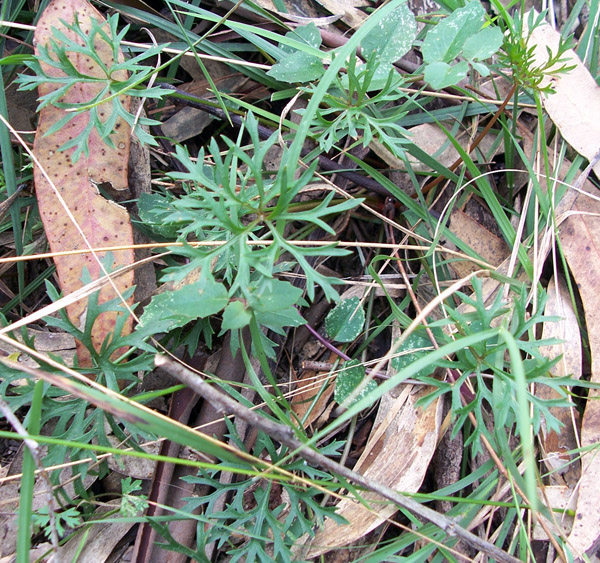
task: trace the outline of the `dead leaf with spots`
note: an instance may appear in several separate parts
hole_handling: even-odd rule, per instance
[[[93,129],[89,139],[89,155],[82,154],[75,163],[71,157],[76,147],[62,151],[58,150],[71,139],[76,138],[89,122],[88,112],[81,112],[55,133],[47,134],[51,127],[66,116],[65,109],[46,104],[40,111],[34,146],[34,152],[41,166],[35,166],[34,175],[38,205],[51,250],[57,253],[62,251],[115,246],[130,247],[133,243],[132,228],[127,210],[99,195],[96,185],[110,183],[115,190],[127,190],[127,166],[129,150],[130,127],[122,120],[117,120],[111,138],[114,148],[109,147]],[[82,30],[89,32],[92,20],[105,21],[101,14],[85,0],[54,0],[48,6],[40,18],[34,37],[36,52],[39,56],[41,46],[47,46],[52,57],[53,41],[58,43],[52,28],[57,29],[75,41],[75,34],[62,23],[73,24],[76,14]],[[103,273],[99,262],[106,257],[106,252],[99,252],[95,255],[89,254],[54,257],[62,292],[68,294],[81,287],[85,267],[93,280]],[[100,91],[101,85],[80,83],[70,89],[61,97],[60,102],[67,104],[80,103],[92,100]],[[117,312],[105,312],[97,318],[92,329],[92,342],[98,350],[106,336],[114,330]],[[103,77],[100,66],[82,53],[69,52],[69,60],[82,74]],[[133,285],[133,271],[114,279],[115,289],[109,285],[102,289],[98,301],[103,303],[116,298],[115,287],[120,294]],[[76,326],[81,327],[85,320],[86,302],[77,302],[67,307],[68,316]],[[134,263],[133,249],[113,251],[113,269]],[[96,52],[109,68],[112,62],[112,49],[102,38],[96,38]],[[90,365],[89,352],[78,342],[78,356],[80,365]],[[45,83],[39,86],[40,98],[56,89],[57,85]],[[42,62],[42,67],[49,76],[62,76],[62,71]],[[98,112],[101,120],[108,118],[112,107],[107,103],[99,107]],[[127,73],[121,70],[120,76],[112,76],[116,80],[127,80]],[[130,333],[132,324],[130,318],[123,330]],[[123,98],[121,103],[128,110],[129,99]]]
[[[569,376],[578,380],[582,374],[582,348],[580,332],[578,326],[577,313],[574,309],[566,282],[560,277],[552,277],[548,286],[548,300],[546,304],[544,314],[549,317],[557,316],[559,321],[544,323],[542,338],[546,340],[556,339],[559,343],[541,347],[540,352],[550,360],[560,356],[560,360],[550,371],[555,378]],[[573,402],[573,408],[550,407],[550,413],[559,420],[562,425],[560,433],[549,429],[543,420],[539,439],[542,450],[542,459],[549,473],[549,482],[556,486],[568,485],[572,494],[576,489],[579,479],[581,468],[577,455],[568,453],[578,448],[579,414]],[[555,400],[560,398],[557,391],[548,386],[539,385],[535,389],[536,396],[544,400]]]

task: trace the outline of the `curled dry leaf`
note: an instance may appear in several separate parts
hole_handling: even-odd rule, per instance
[[[44,171],[37,166],[33,169],[39,208],[51,250],[56,253],[67,250],[87,249],[89,245],[95,248],[111,246],[129,246],[133,244],[132,228],[127,211],[99,195],[95,184],[110,183],[115,190],[127,189],[127,169],[130,129],[124,121],[118,120],[111,138],[114,149],[105,144],[94,129],[91,133],[89,143],[89,156],[83,155],[74,163],[70,157],[76,148],[58,151],[68,140],[77,136],[88,124],[88,112],[82,112],[55,133],[47,134],[51,127],[66,116],[65,110],[48,104],[40,112],[34,147],[34,152]],[[72,24],[76,13],[82,30],[89,30],[91,19],[103,21],[103,16],[84,0],[53,0],[40,17],[34,39],[37,55],[41,46],[47,46],[52,54],[53,28],[59,29],[66,35],[74,39],[74,34],[64,26],[63,21]],[[102,272],[98,260],[105,258],[105,253],[97,253],[97,258],[90,254],[54,257],[62,291],[67,294],[81,287],[83,269],[87,268],[91,278],[96,280]],[[60,101],[68,104],[85,102],[92,99],[102,86],[82,82],[66,92]],[[105,312],[96,320],[92,333],[93,344],[97,350],[114,327],[116,312]],[[69,53],[70,62],[84,74],[103,77],[101,69],[95,62],[80,54]],[[76,302],[66,308],[69,316],[76,326],[81,327],[85,319],[86,303]],[[113,252],[113,269],[133,263],[133,249]],[[109,68],[112,61],[112,54],[108,44],[97,38],[97,52]],[[113,280],[120,294],[133,285],[133,271]],[[114,289],[107,285],[100,293],[99,303],[116,298]],[[90,360],[86,348],[78,344],[79,365],[89,365]],[[52,92],[57,86],[46,83],[39,86],[40,97]],[[48,75],[61,76],[63,72],[42,62],[42,66]],[[106,119],[110,112],[110,106],[99,107],[100,119]],[[127,80],[125,71],[112,79]],[[129,99],[122,99],[123,106],[128,109]],[[131,331],[131,319],[123,330]]]

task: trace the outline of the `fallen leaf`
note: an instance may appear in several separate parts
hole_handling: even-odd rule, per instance
[[[115,548],[125,535],[135,524],[134,520],[122,521],[121,513],[106,514],[120,507],[120,499],[109,501],[104,505],[97,508],[93,515],[92,520],[109,520],[104,522],[91,525],[88,529],[84,543],[78,533],[64,545],[60,547],[57,556],[58,561],[77,561],[81,563],[101,563],[107,561]],[[111,519],[118,519],[118,521],[110,522]]]
[[[561,57],[561,62],[553,68],[559,68],[564,65],[575,67],[567,72],[558,73],[546,72],[540,87],[551,86],[556,93],[542,95],[544,109],[559,129],[562,136],[574,149],[589,160],[593,160],[600,148],[600,121],[589,116],[600,116],[600,88],[590,73],[573,50],[567,50]],[[527,45],[533,47],[532,63],[538,67],[548,61],[548,49],[554,56],[558,51],[561,34],[545,23],[533,28]],[[594,166],[595,173],[600,176],[600,163]],[[523,21],[528,21],[526,13]]]
[[[546,357],[552,359],[562,355],[561,360],[552,368],[552,375],[556,377],[570,376],[575,379],[580,379],[582,366],[582,346],[576,313],[573,308],[566,282],[561,278],[557,279],[553,277],[548,286],[548,299],[544,312],[545,316],[558,316],[560,321],[544,323],[542,339],[555,338],[561,340],[560,344],[541,347],[540,352]],[[580,476],[580,464],[572,459],[566,452],[574,450],[578,447],[578,426],[579,415],[574,405],[569,409],[562,407],[551,407],[549,412],[564,425],[558,435],[555,431],[549,431],[544,423],[541,430],[542,459],[550,472],[550,480],[557,485],[567,484],[573,492]],[[558,392],[547,386],[536,386],[535,395],[545,400],[559,399]]]
[[[573,207],[574,214],[570,215],[560,228],[560,235],[561,246],[571,272],[576,282],[584,309],[591,356],[591,382],[600,383],[600,292],[597,285],[600,275],[600,203],[595,194],[596,188],[593,194],[583,193],[579,194]],[[597,502],[598,483],[600,479],[600,457],[593,451],[582,457],[581,478],[578,485],[577,509],[572,531],[568,539],[571,547],[582,554],[595,545],[596,540],[600,537],[600,508]],[[600,441],[600,391],[590,389],[582,419],[581,440],[581,447],[597,445]]]
[[[71,158],[74,148],[59,152],[60,147],[86,127],[89,117],[83,112],[54,134],[46,135],[47,131],[65,115],[65,110],[49,104],[40,110],[38,126],[33,150],[48,178],[37,165],[33,170],[39,209],[51,250],[55,252],[84,249],[89,247],[130,246],[134,243],[130,219],[125,209],[103,198],[97,191],[96,184],[110,183],[115,190],[127,189],[127,169],[130,129],[124,121],[118,119],[112,139],[114,149],[105,144],[94,129],[91,134],[89,156],[82,155],[74,164]],[[61,29],[65,35],[74,36],[59,20],[72,24],[76,14],[82,30],[90,29],[90,19],[103,20],[103,16],[84,0],[54,0],[48,6],[39,20],[34,39],[38,55],[40,46],[46,45],[52,54],[52,28]],[[104,259],[107,253],[97,253],[97,258],[90,254],[54,257],[61,288],[66,295],[81,287],[83,269],[87,268],[92,279],[97,279],[102,273],[98,260]],[[114,327],[116,312],[105,312],[96,319],[92,332],[93,343],[97,350]],[[71,88],[59,101],[66,103],[79,103],[92,99],[101,86],[82,84],[76,88]],[[101,76],[101,72],[94,62],[72,52],[69,57],[73,65],[88,74]],[[68,317],[79,328],[85,320],[86,302],[77,302],[67,307]],[[134,261],[133,250],[113,251],[113,269],[130,264]],[[133,285],[133,271],[113,281],[120,294]],[[110,67],[112,56],[109,44],[97,39],[97,53]],[[116,298],[115,290],[109,285],[100,291],[99,303]],[[78,354],[80,365],[91,365],[88,351],[78,342]],[[38,88],[40,97],[52,92],[57,86],[45,83]],[[42,63],[43,68],[50,75],[61,76],[63,72]],[[100,119],[111,110],[109,105],[99,108]],[[130,332],[132,322],[129,318],[123,331]],[[126,73],[121,73],[113,79],[126,80]],[[127,97],[121,101],[126,108],[130,105]],[[69,218],[65,205],[73,218]]]
[[[542,493],[540,490],[540,498],[545,498],[548,502],[548,506],[557,511],[562,510],[575,511],[575,505],[573,492],[569,486],[545,486]],[[573,522],[573,517],[567,513],[563,515],[556,511],[554,522],[542,516],[550,530],[556,533],[564,533],[564,530],[570,530]],[[541,525],[537,524],[534,526],[533,539],[547,541],[548,537]],[[557,530],[555,523],[558,523],[560,528]]]
[[[342,21],[352,28],[356,28],[366,20],[367,14],[359,9],[368,5],[364,0],[318,0],[318,3],[331,13],[335,15],[341,15]]]
[[[428,154],[434,156],[441,165],[448,167],[460,156],[456,149],[440,126],[434,123],[425,123],[409,129],[410,141]],[[368,146],[391,167],[402,170],[406,169],[406,163],[388,150],[384,145],[377,140],[373,140]],[[497,146],[494,150],[495,138],[493,134],[488,134],[482,140],[478,147],[478,151],[490,158],[498,150]],[[408,162],[415,171],[424,172],[432,171],[428,166],[411,155],[407,155]],[[457,135],[456,139],[466,151],[473,140],[472,136],[463,133]]]
[[[493,234],[480,223],[459,209],[454,209],[450,216],[449,230],[479,255],[484,260],[491,265],[496,266],[500,264],[509,256],[510,252],[508,247],[504,240]],[[451,260],[450,265],[456,273],[459,278],[464,277],[479,269],[479,265],[469,261],[463,260],[457,260],[455,256],[445,255],[446,259]],[[454,247],[446,241],[445,246],[452,248]]]

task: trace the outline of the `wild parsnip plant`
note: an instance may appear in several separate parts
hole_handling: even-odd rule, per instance
[[[160,173],[176,187],[143,194],[136,203],[143,228],[157,240],[173,244],[158,274],[163,287],[146,305],[135,333],[120,337],[119,325],[100,351],[93,350],[90,327],[102,310],[121,309],[119,300],[102,305],[92,296],[83,326],[75,326],[64,313],[45,319],[45,325],[73,335],[88,347],[94,365],[86,370],[105,391],[85,388],[60,361],[40,360],[44,385],[15,367],[1,367],[0,392],[12,409],[25,415],[31,432],[51,427],[45,463],[51,468],[101,453],[122,454],[108,434],[135,450],[129,455],[158,459],[144,452],[142,441],[160,437],[204,451],[217,461],[161,459],[199,469],[188,481],[211,490],[168,516],[148,520],[169,548],[202,562],[211,543],[233,561],[293,561],[293,544],[312,536],[327,517],[343,522],[324,491],[340,492],[351,485],[333,473],[311,466],[260,429],[251,452],[228,420],[228,438],[241,455],[142,406],[177,389],[137,394],[137,385],[153,368],[152,357],[160,348],[214,351],[228,332],[233,345],[221,354],[241,353],[252,387],[267,407],[263,417],[285,423],[306,446],[346,463],[356,422],[385,394],[410,377],[433,388],[422,405],[447,395],[453,436],[464,437],[463,469],[457,482],[438,491],[427,490],[418,499],[451,501],[448,517],[466,527],[488,506],[504,510],[502,523],[494,522],[497,545],[520,558],[533,555],[522,512],[538,505],[537,489],[540,479],[532,438],[542,427],[560,432],[554,408],[569,407],[574,380],[549,375],[555,360],[545,358],[540,348],[556,342],[539,338],[546,304],[525,246],[545,227],[530,221],[519,235],[511,219],[520,213],[511,198],[501,197],[482,171],[495,154],[471,155],[453,138],[468,117],[497,111],[465,89],[484,77],[508,76],[516,86],[515,102],[527,95],[536,103],[543,132],[540,83],[547,72],[565,72],[566,39],[545,65],[533,66],[524,30],[525,15],[494,2],[498,16],[490,16],[479,2],[443,2],[421,29],[404,1],[394,0],[374,10],[340,47],[327,49],[315,24],[287,26],[248,0],[243,7],[273,23],[267,29],[178,0],[165,0],[177,22],[132,8],[120,7],[122,14],[171,33],[174,46],[227,58],[231,68],[270,90],[269,104],[227,97],[229,111],[244,113],[240,130],[174,146],[160,162],[177,162]],[[59,98],[79,82],[101,86],[93,99],[66,107],[89,115],[89,126],[61,149],[77,147],[73,159],[89,152],[88,139],[94,129],[107,144],[118,117],[133,125],[135,117],[122,106],[122,94],[154,101],[153,118],[138,120],[137,135],[146,143],[157,147],[157,126],[171,90],[149,85],[152,77],[171,82],[181,76],[178,56],[156,68],[153,64],[164,45],[119,57],[125,38],[138,32],[137,26],[121,26],[116,12],[86,34],[77,21],[68,27],[75,40],[56,29],[52,49],[41,48],[39,57],[28,56],[18,82],[23,90],[50,82],[58,87],[39,104],[63,106]],[[477,276],[445,296],[413,327],[413,321],[428,289],[437,293],[453,282],[449,263],[433,259],[434,247],[443,237],[473,259],[481,258],[429,212],[428,205],[442,192],[425,193],[409,155],[450,181],[465,198],[474,196],[497,222],[498,231],[508,245],[520,245],[517,262],[529,278],[490,274],[510,289],[490,300]],[[299,367],[287,348],[276,345],[306,323],[307,309],[322,298],[331,307],[319,339],[344,359],[333,397],[343,408],[313,432],[304,427],[280,383]],[[400,527],[380,540],[364,561],[455,560],[455,538],[403,511]],[[385,213],[394,228],[399,222],[415,243],[405,261],[414,271],[407,279],[418,299],[392,297],[382,274],[397,274],[396,257],[368,248],[355,253],[335,244],[309,244],[314,239],[359,236],[375,245],[396,239],[384,226]],[[32,521],[46,530],[53,525],[63,538],[67,526],[80,533],[90,518],[93,495],[82,486],[89,465],[77,464],[77,492],[88,504],[61,490],[63,505],[55,525],[43,510],[33,516],[23,509],[18,558],[26,561]],[[458,124],[447,133],[463,160],[463,169],[449,169],[412,142],[409,126],[444,121]],[[390,202],[363,190],[326,186],[318,160],[343,154],[390,195]],[[377,140],[404,165],[414,198],[359,154]],[[386,296],[340,299],[343,280],[321,270],[318,259],[347,276],[370,275]],[[147,503],[137,481],[123,480],[121,517],[141,523]],[[492,499],[500,484],[500,469],[490,461],[474,462],[484,442],[495,450],[518,491],[506,502]],[[192,546],[177,542],[167,527],[170,520],[185,517],[197,520],[197,534]],[[520,155],[516,111],[502,120],[505,154]],[[399,354],[390,361],[392,377],[377,382],[365,367],[365,360],[378,361],[388,348]],[[298,125],[280,115],[282,101],[297,95],[305,101]],[[102,68],[102,76],[83,75],[68,59],[73,52],[93,59]],[[394,63],[416,48],[423,63],[413,72],[400,73]],[[219,42],[191,31],[198,24],[220,25],[230,38]],[[458,105],[431,109],[432,92],[450,87]],[[113,62],[109,67],[96,55],[98,41],[110,46]],[[29,463],[22,499],[31,501],[34,467]],[[274,147],[281,151],[281,165],[273,172],[265,164]],[[0,127],[4,171],[8,165],[9,134]],[[541,401],[532,388],[552,387],[557,398]],[[215,381],[239,402],[253,406],[236,388]],[[112,111],[108,119],[99,119],[98,106],[109,99]],[[45,298],[57,302],[60,293],[48,282]],[[400,341],[390,342],[392,324],[405,331]],[[11,215],[14,237],[20,232],[22,215]],[[270,70],[244,64],[244,58],[271,64]],[[527,17],[528,29],[540,24],[545,14]],[[67,369],[70,385],[61,389],[59,374]],[[89,470],[103,477],[107,466],[102,462]],[[260,138],[259,126],[274,130],[269,139]],[[52,484],[59,485],[60,470],[51,471]],[[42,65],[61,71],[65,76],[52,76]],[[339,231],[332,226],[339,217],[346,219]],[[221,478],[228,471],[236,475],[226,484]],[[546,221],[551,217],[539,189]],[[124,346],[130,349],[122,358],[113,357]],[[34,350],[36,343],[23,333],[25,342]],[[5,174],[9,196],[14,182]],[[9,13],[16,22],[21,9]],[[64,128],[70,116],[55,125]],[[115,78],[127,70],[127,80]]]

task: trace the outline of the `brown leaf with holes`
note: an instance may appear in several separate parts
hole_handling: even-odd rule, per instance
[[[33,171],[39,208],[51,250],[57,253],[70,250],[116,246],[130,246],[134,243],[129,215],[125,209],[101,196],[96,188],[97,184],[110,183],[115,190],[127,189],[127,166],[129,151],[130,127],[122,120],[118,120],[111,138],[114,149],[104,143],[94,129],[89,138],[89,156],[82,155],[75,163],[70,157],[76,149],[59,150],[67,141],[77,136],[88,124],[88,112],[82,112],[55,133],[46,136],[47,131],[66,114],[64,109],[47,104],[40,112],[34,147],[34,152],[43,170],[37,165]],[[75,35],[65,27],[61,20],[72,24],[76,13],[82,30],[89,30],[92,18],[104,22],[103,16],[84,0],[53,0],[40,18],[34,37],[37,55],[41,46],[47,46],[52,55],[53,28],[59,29],[73,39]],[[63,294],[68,294],[81,287],[83,271],[86,267],[93,280],[103,275],[98,261],[106,256],[106,252],[97,252],[97,258],[90,254],[54,257]],[[98,350],[108,334],[114,330],[117,312],[105,312],[97,318],[92,330],[92,342]],[[66,92],[60,101],[64,103],[81,103],[92,99],[103,85],[81,83]],[[98,64],[81,54],[70,52],[69,59],[82,74],[103,77],[103,73]],[[81,329],[85,321],[86,302],[78,302],[67,307],[68,317]],[[133,249],[113,251],[113,269],[134,263]],[[112,63],[111,47],[105,42],[96,38],[96,52],[109,68]],[[133,271],[113,280],[120,294],[133,285]],[[103,303],[116,297],[115,289],[108,285],[100,291],[99,302]],[[89,354],[82,344],[78,342],[78,354],[80,365],[90,365]],[[98,107],[100,120],[108,118],[112,107],[108,103]],[[57,86],[46,83],[39,87],[40,97],[52,92]],[[60,70],[42,63],[45,73],[54,76],[64,75]],[[111,77],[117,80],[127,80],[126,72],[120,72]],[[129,108],[129,99],[125,96],[121,101],[125,108]],[[122,330],[131,331],[131,319]]]

